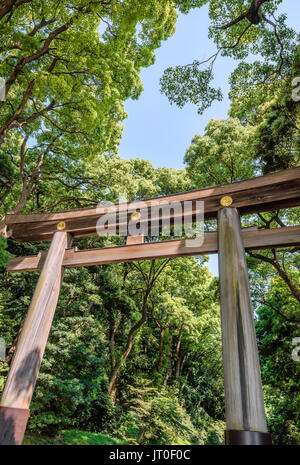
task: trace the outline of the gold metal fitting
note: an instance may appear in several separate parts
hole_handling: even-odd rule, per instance
[[[137,211],[136,211],[132,213],[130,217],[132,219],[130,220],[137,221],[141,218],[141,213]]]
[[[222,206],[226,207],[231,205],[233,201],[231,197],[229,196],[225,196],[221,198],[220,203]]]
[[[66,224],[63,220],[61,223],[60,221],[57,225],[57,230],[58,230],[60,231],[65,229],[66,228]]]

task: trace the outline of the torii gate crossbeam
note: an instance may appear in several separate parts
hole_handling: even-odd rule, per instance
[[[45,214],[7,215],[6,222],[14,239],[21,241],[52,240],[49,250],[32,257],[17,257],[10,260],[7,270],[11,272],[41,270],[39,278],[10,369],[0,403],[0,444],[21,444],[28,420],[30,403],[54,315],[65,267],[96,265],[128,261],[213,253],[219,253],[219,276],[220,282],[224,380],[226,413],[226,444],[270,444],[271,440],[267,430],[258,357],[245,254],[245,249],[284,247],[300,245],[300,226],[281,228],[271,230],[241,229],[240,215],[300,206],[300,167],[269,175],[221,186],[138,202],[134,203],[134,209],[147,209],[147,215],[141,223],[148,226],[152,220],[162,223],[164,212],[154,219],[149,206],[155,202],[159,205],[165,202],[178,202],[191,201],[193,206],[191,221],[195,220],[197,200],[204,200],[204,218],[218,218],[218,232],[206,234],[202,245],[190,243],[188,248],[183,240],[145,243],[139,238],[137,244],[115,247],[79,251],[70,248],[72,238],[96,234],[97,219],[106,212],[96,209],[86,209]],[[121,228],[121,221],[129,221],[131,210],[125,218],[121,212],[129,208],[127,204],[119,204],[117,208],[116,227]],[[169,211],[168,218],[172,224],[176,221],[176,214]],[[223,202],[224,196],[231,201],[227,204]],[[179,213],[185,220],[185,210]]]

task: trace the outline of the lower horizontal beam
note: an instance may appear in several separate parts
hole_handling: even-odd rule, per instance
[[[218,252],[217,236],[217,232],[209,232],[205,234],[202,245],[199,245],[199,239],[186,239],[147,243],[105,248],[78,251],[74,248],[66,250],[63,261],[62,266],[67,267],[75,267],[107,264],[132,261],[179,257],[197,255],[213,254]],[[274,229],[259,230],[255,229],[245,229],[242,233],[244,246],[246,250],[264,249],[280,247],[284,247],[300,245],[300,226],[293,226]],[[33,271],[40,270],[42,267],[47,255],[47,251],[43,251],[36,256],[18,257],[12,258],[9,262],[6,270],[10,272]]]

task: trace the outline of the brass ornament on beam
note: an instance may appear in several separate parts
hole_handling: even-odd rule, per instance
[[[225,196],[221,198],[220,203],[223,207],[227,207],[231,205],[233,201],[233,199],[229,196]]]
[[[58,223],[56,227],[58,231],[62,231],[65,230],[66,226],[66,223],[63,221],[62,221]]]
[[[130,219],[133,221],[138,221],[141,217],[141,213],[138,211],[133,212],[130,216]]]

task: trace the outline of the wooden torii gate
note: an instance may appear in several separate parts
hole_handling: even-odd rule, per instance
[[[170,257],[219,253],[219,268],[226,419],[225,444],[271,444],[271,439],[267,429],[259,363],[250,296],[245,250],[262,249],[300,245],[300,226],[261,230],[251,228],[242,230],[240,224],[240,215],[300,206],[300,167],[268,175],[230,184],[157,198],[157,203],[192,201],[194,215],[197,201],[204,200],[204,219],[218,218],[218,231],[205,234],[201,247],[197,239],[189,239],[189,247],[184,239],[159,242],[143,243],[143,236],[128,237],[126,246],[86,250],[71,249],[71,239],[96,234],[96,221],[107,211],[93,208],[44,214],[6,215],[6,223],[11,229],[11,235],[16,240],[25,242],[51,240],[50,249],[35,256],[11,258],[7,268],[9,272],[42,270],[33,296],[2,395],[0,406],[0,444],[21,444],[28,420],[30,404],[58,299],[65,268]],[[162,212],[158,218],[152,218],[150,210],[152,198],[141,203],[135,202],[136,212],[140,207],[147,209],[146,219],[140,220],[146,227],[153,219],[161,223],[164,218]],[[124,203],[116,206],[118,217],[117,222],[119,227],[120,215],[129,205]],[[176,214],[169,211],[169,220],[174,223]],[[181,217],[185,220],[185,213],[182,209]],[[127,221],[132,213],[128,210]]]

